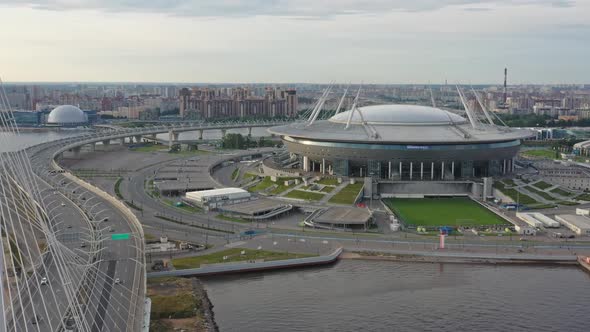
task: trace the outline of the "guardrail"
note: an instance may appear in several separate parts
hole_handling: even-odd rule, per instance
[[[141,254],[140,261],[135,264],[141,264],[142,275],[145,275],[146,271],[145,261],[144,236],[143,229],[139,220],[128,207],[101,189],[78,178],[65,170],[63,176],[78,184],[80,186],[94,193],[100,197],[106,200],[117,208],[124,215],[132,229],[132,233],[138,234],[137,236],[133,236],[136,249],[140,251]],[[141,313],[137,313],[137,303],[139,300],[137,297],[137,292],[132,292],[136,298],[131,300],[133,310],[129,310],[129,322],[133,322],[127,327],[127,331],[137,331],[133,327],[136,325],[135,320],[131,317],[137,317],[141,318],[143,315],[143,309]],[[147,280],[141,276],[137,276],[137,268],[134,273],[134,279],[132,287],[132,290],[139,289],[139,284],[143,278],[143,285],[141,285],[144,295],[147,288]],[[52,159],[52,165],[55,170],[63,170],[54,159]],[[54,154],[53,158],[54,158],[58,155]]]

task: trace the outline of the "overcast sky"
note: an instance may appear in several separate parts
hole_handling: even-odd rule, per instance
[[[590,0],[232,0],[0,0],[0,76],[6,81],[213,82],[298,82],[443,83],[497,83],[502,81],[503,67],[508,66],[510,83],[590,83]]]

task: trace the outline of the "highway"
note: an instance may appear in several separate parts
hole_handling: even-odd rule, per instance
[[[55,171],[53,161],[54,153],[66,144],[77,141],[75,137],[34,146],[27,150],[34,170],[44,184],[44,196],[49,208],[63,221],[57,225],[57,239],[68,249],[67,254],[68,266],[76,285],[74,294],[82,305],[80,312],[83,317],[77,320],[85,322],[84,330],[93,331],[138,331],[142,329],[143,306],[145,298],[145,272],[142,235],[130,223],[129,218],[120,207],[113,204],[110,199],[84,187],[72,175]],[[24,296],[25,308],[35,307],[39,323],[33,327],[33,320],[17,319],[17,331],[36,330],[41,327],[41,331],[58,331],[60,324],[73,315],[70,308],[65,308],[67,303],[63,287],[58,281],[58,262],[48,253],[45,262],[48,269],[41,269],[38,275],[47,277],[49,285],[40,285],[39,280],[28,279],[31,286],[30,296]],[[129,234],[129,237],[123,236],[121,240],[114,240],[110,237],[114,234]],[[52,302],[49,306],[41,300],[42,298]],[[78,260],[78,264],[73,264],[73,260]]]

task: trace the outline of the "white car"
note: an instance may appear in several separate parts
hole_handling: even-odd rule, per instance
[[[48,279],[45,277],[44,276],[41,280],[41,285],[47,285],[48,283]]]
[[[114,284],[120,284],[121,282],[119,278],[117,278],[114,280]]]

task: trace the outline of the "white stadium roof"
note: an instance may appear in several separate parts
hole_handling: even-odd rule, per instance
[[[533,135],[533,131],[522,129],[502,127],[485,123],[479,123],[475,129],[466,118],[448,111],[432,107],[412,105],[391,105],[370,106],[357,108],[353,113],[349,128],[346,129],[351,110],[340,113],[327,120],[319,120],[311,123],[307,121],[269,128],[269,132],[281,136],[287,140],[293,139],[350,142],[375,142],[409,144],[440,143],[444,144],[454,143],[507,141],[527,138]],[[305,140],[301,144],[308,144]]]
[[[426,125],[430,124],[434,125],[457,124],[467,123],[466,119],[456,114],[437,108],[414,105],[376,105],[358,108],[364,121],[369,124],[395,124],[410,125],[414,124],[421,125]],[[338,114],[329,119],[330,122],[342,123],[346,124],[352,111],[350,110]],[[360,124],[362,121],[359,112],[354,112],[351,123]]]

